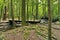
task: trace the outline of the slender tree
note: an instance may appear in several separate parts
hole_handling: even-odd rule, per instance
[[[1,21],[1,7],[0,9],[0,23]]]
[[[38,19],[38,0],[36,0],[36,19]]]
[[[4,5],[4,9],[3,20],[6,20],[7,16],[7,8],[6,4]],[[6,1],[4,0],[4,4],[5,2],[6,3]]]
[[[19,5],[19,13],[18,20],[20,20],[20,2]]]
[[[25,10],[25,0],[22,0],[22,16],[21,14],[22,18],[22,26],[25,26],[26,25],[26,21]]]
[[[0,11],[0,20],[1,22],[2,14],[3,6],[1,6]]]
[[[28,12],[29,8],[28,10],[29,6],[28,7],[29,0],[25,0],[27,1],[26,8],[27,6],[27,17],[26,15],[27,19],[26,18],[27,22],[29,19],[29,13]],[[28,21],[27,24],[28,26]]]
[[[0,21],[1,21],[3,13],[3,4],[0,9]]]
[[[59,20],[60,22],[60,0],[58,0],[58,12]]]
[[[8,9],[7,7],[8,13],[7,12],[8,15],[8,20],[9,18],[9,0],[8,1],[8,5],[7,3]]]
[[[12,22],[13,25],[11,26],[15,27],[14,17],[13,8],[13,1],[11,0],[11,16],[13,23]]]
[[[48,19],[49,17],[48,26],[49,26],[48,29],[48,40],[52,40],[51,37],[51,9],[50,4],[50,0],[48,0]]]
[[[47,15],[46,14],[46,0],[42,0],[42,5],[43,13],[43,17],[44,19]]]
[[[27,22],[29,20],[29,16],[28,9],[28,4],[29,0],[27,0]]]
[[[17,2],[16,1],[17,6],[16,4],[17,7],[16,8],[18,19],[19,20],[20,20],[20,16],[21,12],[20,13],[21,9],[20,11],[21,7],[21,0],[19,1],[20,0],[16,0]]]
[[[32,0],[32,16],[34,17],[33,11],[34,9],[34,0]],[[33,21],[33,18],[32,19]]]
[[[3,20],[6,20],[7,16],[7,7],[5,5],[4,11]]]

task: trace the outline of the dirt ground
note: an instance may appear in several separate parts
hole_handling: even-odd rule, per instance
[[[55,27],[55,29],[53,28],[52,31],[57,39],[58,40],[60,40],[60,25],[54,25],[53,27]]]
[[[56,40],[60,40],[60,24],[56,24],[52,23],[52,27],[51,30],[52,28],[52,33],[53,33],[56,39]],[[43,27],[48,27],[48,24],[44,25],[41,26]]]
[[[4,32],[4,33],[6,36],[6,40],[26,40],[23,35],[24,35],[24,32],[21,31],[16,34],[11,34],[8,32]],[[52,24],[52,31],[56,39],[56,40],[60,40],[60,25]],[[43,37],[39,36],[41,37],[38,37],[35,30],[30,30],[29,33],[29,37],[28,35],[27,40],[44,40]],[[39,25],[41,27],[43,27],[48,28],[48,24],[43,25],[45,24],[36,24]]]

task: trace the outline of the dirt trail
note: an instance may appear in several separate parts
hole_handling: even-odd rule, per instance
[[[6,40],[25,40],[23,34],[23,32],[21,32],[17,33],[15,36],[15,34],[5,33],[6,37]],[[29,30],[30,34],[27,39],[28,40],[41,40],[36,34],[35,30],[30,30],[30,32]]]
[[[31,30],[30,33],[29,38],[28,36],[28,40],[41,40],[36,34],[35,30]]]
[[[5,33],[6,39],[7,40],[24,40],[23,36],[23,32],[20,32],[16,34]]]
[[[7,40],[24,40],[24,38],[23,38],[23,32],[20,32],[15,35],[14,34],[6,33]],[[52,24],[52,31],[56,38],[57,38],[57,40],[60,40],[60,25]],[[33,30],[30,31],[30,36],[28,37],[29,40],[42,40],[41,38],[43,37],[38,38],[34,30]],[[44,24],[37,24],[40,25],[40,27],[44,27],[47,28],[48,26],[47,24],[45,25]],[[33,35],[32,37],[31,35]],[[31,36],[31,37],[30,36]]]
[[[53,28],[52,29],[53,34],[54,34],[57,39],[58,40],[60,40],[60,25],[52,25]]]
[[[57,40],[60,40],[60,25],[54,24],[52,24],[52,32],[55,36]],[[47,28],[48,28],[48,24],[45,25],[41,24],[40,26]]]

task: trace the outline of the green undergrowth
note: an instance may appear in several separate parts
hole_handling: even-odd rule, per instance
[[[1,31],[0,32],[0,40],[5,40],[5,38]]]

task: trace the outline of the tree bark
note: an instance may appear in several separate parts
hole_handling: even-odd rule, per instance
[[[28,4],[29,0],[27,0],[27,17],[26,15],[27,19],[25,20],[29,21],[29,16],[28,9],[29,11],[28,7],[29,9]],[[28,21],[27,24],[28,26]]]
[[[6,5],[4,9],[3,20],[5,20],[7,19],[7,8]]]
[[[52,40],[51,37],[51,9],[50,4],[50,0],[48,0],[48,40]]]
[[[22,0],[22,26],[25,26],[26,25],[26,21],[25,10],[25,0]]]
[[[58,0],[58,12],[59,22],[60,20],[60,0]]]
[[[36,19],[38,19],[38,0],[36,0]]]
[[[11,16],[13,23],[12,24],[14,25],[12,25],[14,29],[15,25],[14,18],[13,7],[12,1],[13,2],[12,0],[11,1]]]
[[[7,6],[5,4],[4,9],[3,20],[6,20],[7,18]],[[6,3],[5,0],[4,1],[4,3]]]
[[[33,15],[34,5],[34,0],[32,0],[32,19],[33,21],[34,13]]]

